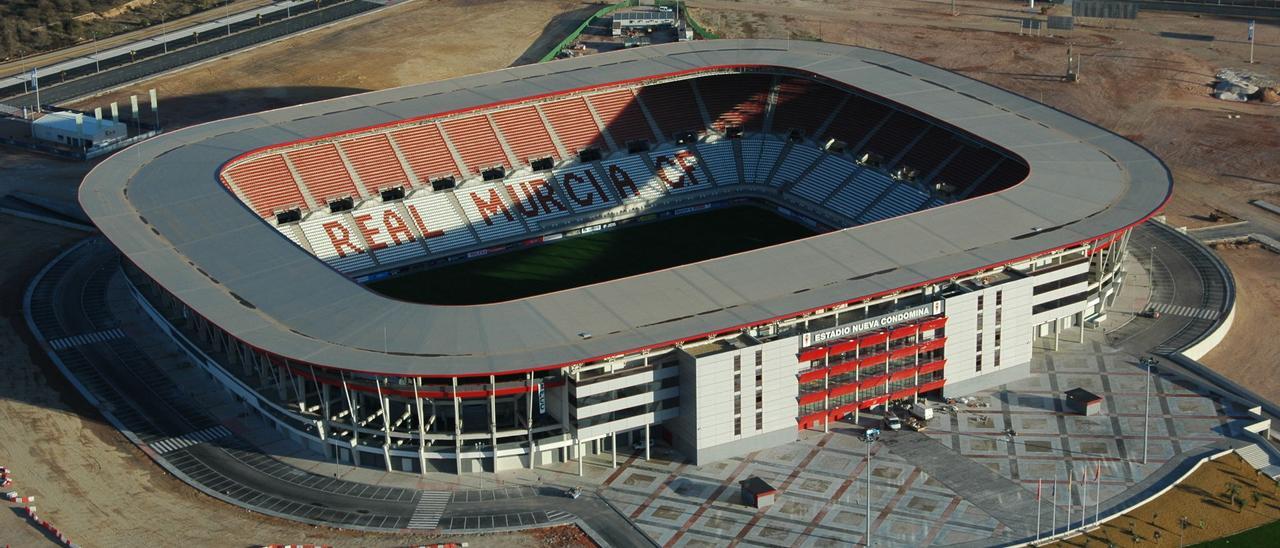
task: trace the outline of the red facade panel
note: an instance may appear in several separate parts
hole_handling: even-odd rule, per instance
[[[815,393],[804,394],[799,397],[798,405],[805,405],[822,401],[826,395],[826,391],[813,392]]]
[[[918,369],[919,374],[924,375],[936,371],[941,370],[945,367],[946,359],[938,360],[921,365]]]
[[[918,393],[923,393],[942,388],[945,384],[945,379],[940,379],[938,380],[922,384],[918,387]]]
[[[818,369],[807,371],[799,375],[798,380],[801,384],[821,379],[826,376],[828,369],[824,368],[818,368]]]
[[[938,318],[927,320],[921,323],[920,327],[921,331],[936,330],[944,327],[948,318],[944,316]]]
[[[807,362],[824,358],[827,353],[827,349],[824,347],[818,347],[802,351],[798,356],[798,361],[803,362]]]

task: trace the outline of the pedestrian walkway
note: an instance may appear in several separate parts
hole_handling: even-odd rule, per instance
[[[150,447],[158,453],[163,454],[189,447],[202,443],[212,441],[230,436],[231,432],[226,428],[220,425],[179,436],[165,439],[151,443]]]
[[[1218,311],[1210,309],[1180,305],[1176,305],[1164,303],[1151,303],[1150,309],[1161,314],[1168,314],[1196,318],[1210,320],[1217,319],[1220,315]]]
[[[409,529],[432,529],[436,528],[452,496],[452,492],[442,491],[421,491],[413,514],[409,522]]]
[[[124,337],[124,333],[118,328],[82,334],[51,340],[50,343],[54,350],[63,350],[78,346],[103,342]]]

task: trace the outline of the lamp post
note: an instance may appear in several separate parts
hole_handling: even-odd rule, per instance
[[[872,539],[871,522],[871,499],[872,493],[871,489],[872,473],[871,448],[874,442],[873,438],[868,437],[867,442],[867,490],[866,513],[865,523],[866,525],[866,546],[871,546]]]
[[[1155,358],[1143,358],[1142,362],[1146,365],[1146,397],[1144,415],[1144,424],[1143,455],[1142,464],[1147,464],[1148,458],[1149,432],[1150,399],[1151,389],[1151,369],[1155,362]]]

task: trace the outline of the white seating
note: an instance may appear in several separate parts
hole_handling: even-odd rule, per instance
[[[710,187],[710,183],[703,172],[699,167],[699,158],[686,148],[678,148],[650,153],[650,158],[654,165],[660,172],[655,174],[656,178],[661,181],[667,192],[678,193]]]
[[[820,158],[823,152],[811,144],[805,143],[796,143],[788,151],[786,157],[781,159],[781,164],[770,182],[770,186],[782,186],[797,181],[807,168]]]
[[[526,227],[510,203],[501,186],[493,183],[484,183],[460,188],[454,191],[469,223],[483,241],[493,241],[511,237],[527,231]]]
[[[639,156],[627,156],[621,159],[603,163],[606,175],[614,189],[624,202],[647,201],[653,201],[666,193],[666,185],[652,173]]]
[[[738,172],[738,163],[735,154],[732,141],[722,140],[715,143],[699,144],[697,148],[700,155],[712,173],[716,184],[720,186],[724,186],[741,183]]]
[[[556,185],[560,187],[568,199],[568,204],[575,212],[583,212],[596,210],[615,205],[619,202],[610,192],[609,187],[610,183],[599,176],[591,164],[578,164],[566,169],[553,171],[553,177]]]
[[[822,159],[818,165],[812,170],[797,184],[792,188],[793,192],[820,204],[837,189],[859,167],[852,161],[839,155],[827,154]]]
[[[360,231],[379,263],[384,265],[406,261],[426,256],[426,250],[415,235],[412,227],[414,222],[408,214],[398,208],[396,202],[377,203],[371,207],[364,207],[352,212],[352,220]]]
[[[344,213],[332,214],[326,211],[317,211],[301,222],[302,230],[317,257],[342,272],[349,272],[374,266],[373,258],[361,242],[361,238],[356,229]]]
[[[891,179],[883,174],[871,169],[860,169],[851,181],[830,198],[827,205],[836,212],[853,219],[874,202],[876,198],[893,184]]]
[[[475,244],[476,239],[469,229],[465,218],[454,204],[448,192],[434,192],[428,189],[416,191],[403,202],[404,208],[419,227],[428,248],[433,255]]]
[[[927,201],[928,195],[918,188],[907,184],[898,183],[869,211],[863,215],[862,222],[872,222],[902,215],[916,211]]]
[[[502,185],[516,212],[526,219],[526,223],[531,222],[536,225],[547,220],[567,215],[571,212],[570,208],[557,193],[550,176],[543,174],[537,174],[505,180]]]

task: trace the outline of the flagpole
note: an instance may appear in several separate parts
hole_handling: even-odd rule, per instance
[[[1074,473],[1073,467],[1069,467],[1068,471],[1069,475],[1068,484],[1066,494],[1068,499],[1066,504],[1067,514],[1065,524],[1065,531],[1071,531],[1071,518],[1073,511],[1073,505]]]
[[[1095,492],[1096,497],[1095,504],[1095,526],[1099,525],[1100,509],[1100,502],[1101,498],[1100,493],[1100,482],[1101,468],[1100,461],[1097,465],[1095,476],[1095,485],[1096,483]]]
[[[1057,487],[1058,483],[1055,471],[1055,477],[1053,487],[1053,514],[1052,521],[1051,536],[1056,535],[1057,511],[1058,506],[1057,503]]]
[[[1042,479],[1037,479],[1037,507],[1036,538],[1036,542],[1039,543],[1041,535],[1041,498]]]

